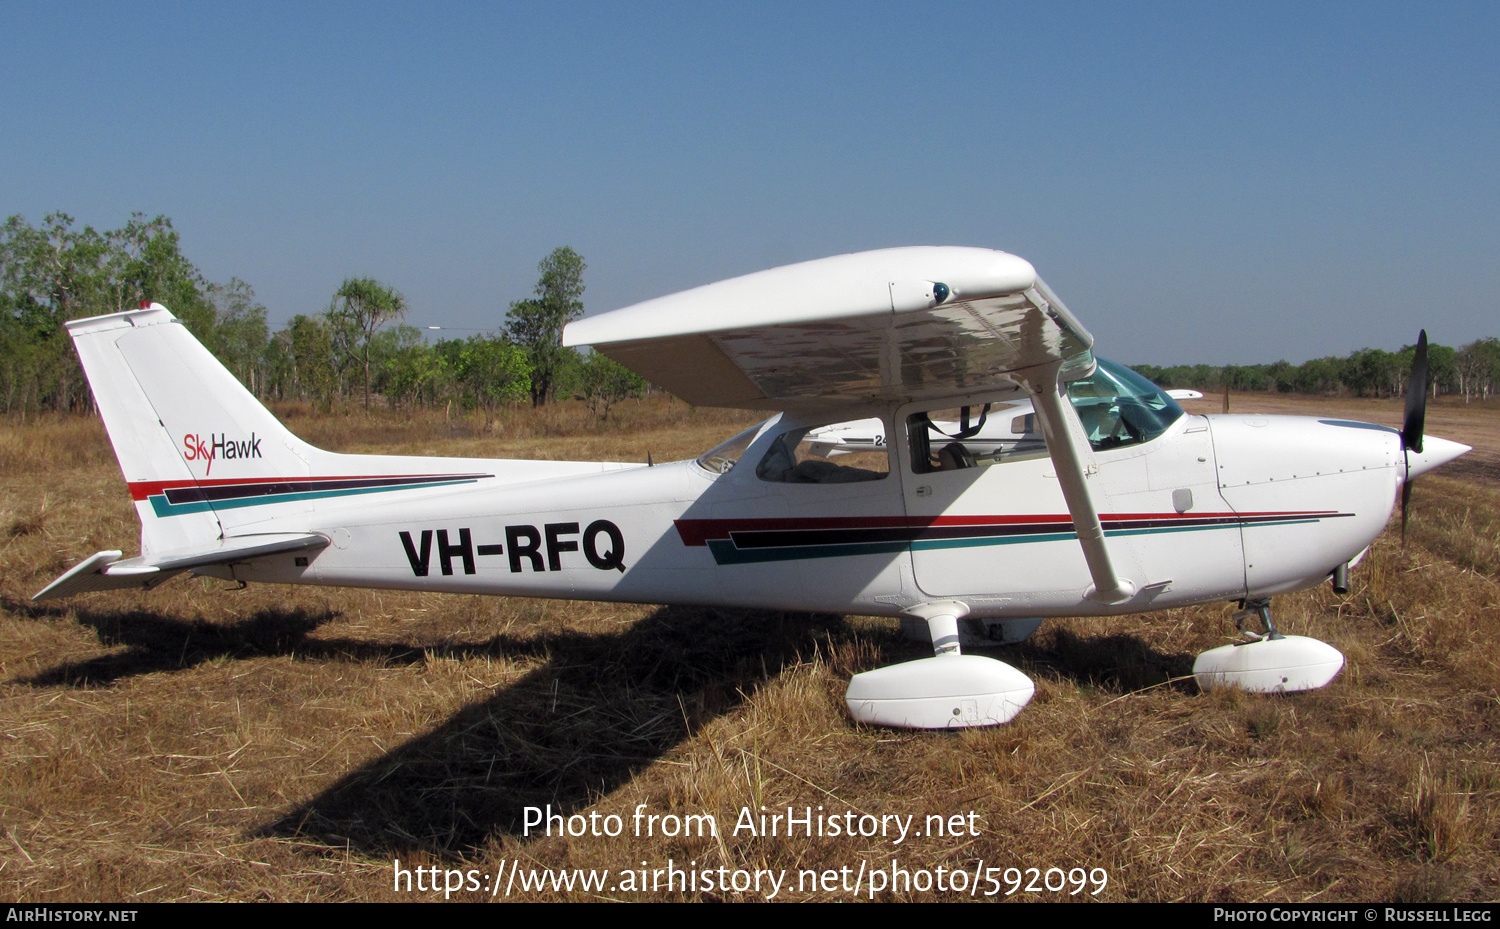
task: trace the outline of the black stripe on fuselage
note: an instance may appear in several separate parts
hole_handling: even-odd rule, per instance
[[[1073,530],[1071,519],[1045,522],[843,528],[791,529],[729,531],[729,538],[738,549],[928,541],[1053,534]],[[1105,521],[1104,532],[1205,528],[1263,523],[1313,520],[1353,515],[1349,514],[1322,513],[1318,514],[1285,514],[1248,516],[1220,515],[1205,517],[1171,517]]]

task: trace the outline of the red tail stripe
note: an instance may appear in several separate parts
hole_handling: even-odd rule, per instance
[[[317,482],[371,479],[396,479],[419,480],[438,478],[461,478],[474,476],[467,474],[375,474],[371,475],[268,476],[264,477],[192,480],[150,481],[130,482],[128,486],[133,500],[141,501],[170,489],[189,487],[199,487],[203,488],[287,482]]]

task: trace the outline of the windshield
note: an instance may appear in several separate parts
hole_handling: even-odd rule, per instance
[[[1068,383],[1068,395],[1078,414],[1093,449],[1097,451],[1146,442],[1163,433],[1172,423],[1185,414],[1181,407],[1155,384],[1124,366],[1099,358],[1096,369],[1090,377]]]

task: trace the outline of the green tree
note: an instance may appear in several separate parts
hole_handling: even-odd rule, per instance
[[[579,384],[582,399],[586,401],[591,411],[602,420],[607,420],[611,407],[623,399],[641,397],[646,389],[646,381],[641,376],[595,350],[579,366]]]
[[[212,345],[215,318],[204,292],[207,285],[195,267],[181,254],[179,238],[166,216],[148,220],[138,213],[120,230],[101,233],[91,227],[75,228],[73,218],[61,212],[45,216],[40,227],[33,227],[21,216],[11,216],[0,230],[0,309],[5,317],[0,338],[7,352],[0,373],[9,407],[68,409],[88,406],[89,395],[62,324],[67,320],[130,309],[142,301],[163,302],[204,341]]]
[[[1500,339],[1489,337],[1465,345],[1456,354],[1456,368],[1466,403],[1475,395],[1488,400],[1500,378]]]
[[[272,333],[260,358],[262,395],[268,399],[284,400],[300,396],[296,384],[296,366],[291,343],[291,333],[288,328]]]
[[[347,278],[336,293],[330,315],[342,317],[350,322],[360,335],[364,373],[364,404],[367,411],[370,405],[371,343],[375,333],[385,323],[403,318],[407,311],[407,303],[400,293],[370,278]]]
[[[535,407],[554,399],[570,371],[578,362],[578,353],[561,345],[562,330],[567,323],[580,317],[583,312],[582,295],[585,289],[582,278],[586,265],[583,259],[569,247],[563,246],[556,249],[539,264],[540,277],[533,298],[514,302],[508,311],[507,334],[526,353],[531,371],[530,396]]]
[[[1433,342],[1429,344],[1428,364],[1428,377],[1430,389],[1434,398],[1443,392],[1454,393],[1458,382],[1456,352],[1455,348]],[[1409,362],[1406,367],[1409,372],[1410,366]],[[1403,357],[1407,353],[1403,350]]]
[[[1297,369],[1284,359],[1267,366],[1266,373],[1270,382],[1267,387],[1267,391],[1272,389],[1284,393],[1294,390],[1297,373]]]
[[[254,393],[263,393],[262,366],[269,340],[265,307],[256,301],[253,287],[237,278],[232,278],[228,285],[208,284],[206,297],[213,314],[212,338],[205,343],[224,365]]]
[[[1382,391],[1390,392],[1393,385],[1399,383],[1402,367],[1398,358],[1394,355],[1381,349],[1365,348],[1352,354],[1344,371],[1344,382],[1361,395],[1379,396]]]
[[[326,409],[332,405],[332,399],[337,386],[333,355],[334,351],[328,325],[324,320],[299,314],[291,320],[288,329],[293,372],[292,378],[293,388],[298,394],[320,401]]]
[[[1336,392],[1343,382],[1344,360],[1331,356],[1309,360],[1298,367],[1296,375],[1296,388],[1299,393],[1317,393]]]
[[[215,312],[205,294],[208,285],[199,272],[180,251],[180,238],[167,217],[161,215],[149,221],[136,212],[124,228],[105,234],[109,256],[105,266],[108,275],[107,284],[115,296],[115,310],[123,310],[144,302],[157,302],[166,306],[205,344],[212,345],[214,341]]]
[[[470,393],[475,404],[485,412],[487,430],[493,423],[497,407],[502,403],[515,402],[525,398],[532,389],[531,371],[526,353],[507,338],[475,336],[463,341],[457,353],[457,376],[464,389]]]
[[[430,403],[449,378],[451,374],[443,357],[425,342],[423,333],[414,327],[402,325],[378,333],[373,341],[372,358],[376,373],[376,388],[395,406],[419,404],[425,395]]]
[[[45,216],[40,227],[33,227],[20,216],[11,216],[0,233],[0,284],[6,307],[6,362],[0,373],[5,382],[8,409],[70,409],[88,406],[88,392],[62,324],[67,320],[122,309],[110,285],[110,239],[87,226],[77,231],[72,217],[58,212]]]

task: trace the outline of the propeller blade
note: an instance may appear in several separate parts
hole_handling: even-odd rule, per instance
[[[1427,336],[1424,329],[1420,333],[1414,356],[1408,387],[1403,425],[1401,434],[1404,448],[1421,454],[1427,394],[1428,366]]]
[[[1408,520],[1408,508],[1411,496],[1413,481],[1408,479],[1402,484],[1401,503],[1401,537],[1402,547],[1404,548],[1406,544],[1406,536]]]

